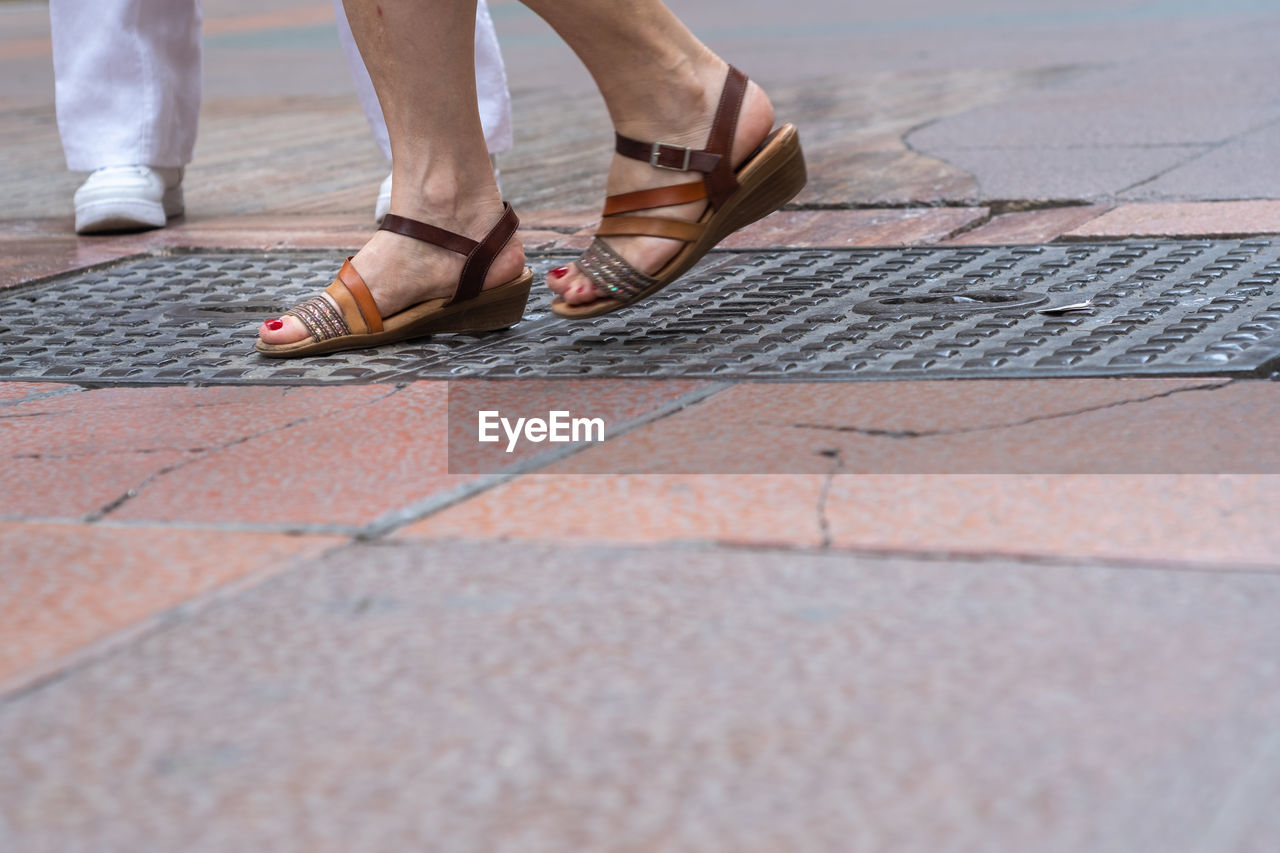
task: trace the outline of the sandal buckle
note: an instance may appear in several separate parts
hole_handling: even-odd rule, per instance
[[[659,142],[653,142],[649,161],[651,166],[657,168],[684,172],[689,171],[689,166],[693,149]],[[664,152],[672,152],[678,157],[683,156],[682,166],[669,165],[669,161],[665,163],[660,161]]]

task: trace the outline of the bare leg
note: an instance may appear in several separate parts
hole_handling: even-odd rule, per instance
[[[502,204],[492,171],[477,106],[474,54],[475,0],[346,0],[348,19],[382,106],[392,150],[394,183],[391,211],[479,240],[501,217]],[[462,256],[386,231],[378,231],[351,262],[367,284],[382,316],[387,317],[426,299],[452,295],[462,268]],[[524,254],[517,236],[499,254],[486,277],[486,287],[509,281],[523,270]],[[295,317],[287,316],[263,323],[258,334],[266,343],[279,344],[306,339],[307,331]]]

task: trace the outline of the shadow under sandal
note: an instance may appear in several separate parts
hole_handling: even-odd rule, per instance
[[[685,272],[728,235],[778,209],[798,194],[808,180],[797,130],[791,123],[775,129],[736,171],[730,160],[740,110],[748,83],[747,75],[730,66],[705,149],[697,150],[668,144],[643,142],[617,134],[616,153],[651,164],[655,168],[702,173],[702,179],[693,182],[608,196],[594,242],[576,263],[600,292],[608,294],[589,303],[571,306],[559,298],[551,305],[555,314],[568,318],[587,318],[613,312],[661,290]],[[660,237],[681,240],[686,244],[659,270],[651,275],[637,270],[600,238],[623,235]],[[698,222],[653,216],[633,216],[640,211],[704,200],[709,203]]]
[[[322,293],[283,313],[297,318],[311,335],[304,340],[286,344],[269,344],[259,340],[254,349],[268,357],[299,357],[375,346],[438,333],[478,332],[505,329],[517,324],[522,318],[534,276],[527,266],[518,278],[485,290],[482,285],[494,260],[518,229],[518,218],[509,204],[504,202],[503,215],[491,231],[479,242],[429,224],[388,213],[380,227],[466,256],[455,295],[426,300],[387,318],[381,317],[371,293],[348,258],[335,279]]]

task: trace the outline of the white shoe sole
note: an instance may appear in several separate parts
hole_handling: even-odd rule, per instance
[[[76,205],[75,231],[80,234],[137,231],[165,227],[169,218],[184,214],[183,188],[179,185],[166,191],[162,202],[158,202],[134,198],[110,197],[84,201]]]

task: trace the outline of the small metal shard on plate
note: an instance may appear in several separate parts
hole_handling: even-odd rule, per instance
[[[1061,306],[1052,306],[1039,309],[1039,313],[1049,315],[1053,315],[1076,312],[1089,312],[1093,311],[1095,307],[1090,299],[1085,301]]]

